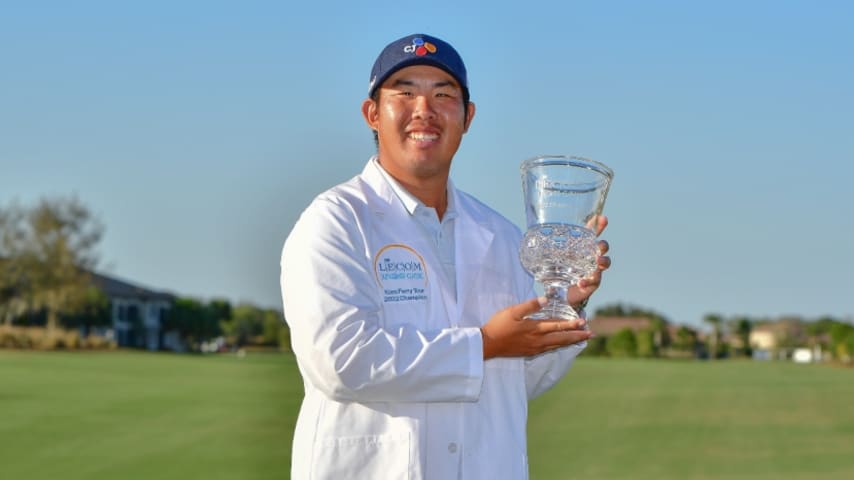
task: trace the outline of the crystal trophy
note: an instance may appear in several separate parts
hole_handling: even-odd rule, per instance
[[[522,265],[543,286],[547,304],[539,311],[526,317],[532,319],[578,319],[578,313],[567,303],[567,293],[570,287],[597,270],[598,251],[596,226],[603,209],[614,172],[602,163],[574,156],[547,155],[535,157],[521,163],[522,184],[526,216],[527,230],[521,242],[519,254]]]

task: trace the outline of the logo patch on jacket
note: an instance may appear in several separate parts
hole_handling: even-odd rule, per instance
[[[411,247],[401,244],[389,244],[380,249],[374,258],[374,267],[377,280],[383,291],[384,302],[398,302],[421,301],[427,300],[427,290],[428,277],[426,265],[422,257]]]

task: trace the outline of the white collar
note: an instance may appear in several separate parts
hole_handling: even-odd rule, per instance
[[[432,208],[427,206],[403,187],[383,168],[376,155],[371,158],[371,161],[386,180],[393,191],[401,201],[408,214],[413,215],[417,208]],[[444,218],[456,218],[456,205],[455,190],[450,177],[446,187],[448,203]]]

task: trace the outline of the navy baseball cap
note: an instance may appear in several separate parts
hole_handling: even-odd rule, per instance
[[[426,34],[413,34],[401,38],[389,44],[380,54],[373,65],[368,95],[370,98],[379,86],[391,75],[402,68],[414,65],[427,65],[440,68],[455,78],[462,88],[466,101],[469,97],[469,93],[466,69],[462,59],[458,53],[451,45],[440,39]]]

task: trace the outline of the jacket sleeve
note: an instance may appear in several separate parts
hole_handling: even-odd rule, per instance
[[[525,376],[527,395],[529,400],[541,395],[558,383],[569,370],[578,354],[586,347],[586,341],[555,350],[525,359]],[[532,289],[524,298],[532,298],[535,294]]]
[[[291,331],[292,346],[305,380],[328,397],[337,401],[372,402],[435,402],[474,401],[479,397],[483,377],[482,338],[478,328],[460,328],[426,331],[406,322],[392,328],[384,328],[382,298],[375,280],[371,257],[363,233],[365,226],[349,204],[331,199],[314,200],[300,218],[285,243],[281,259],[281,284],[285,316]]]
[[[580,343],[559,349],[533,357],[526,358],[525,362],[526,372],[526,386],[528,398],[533,399],[555,386],[569,370],[578,354],[586,347],[586,342]]]

